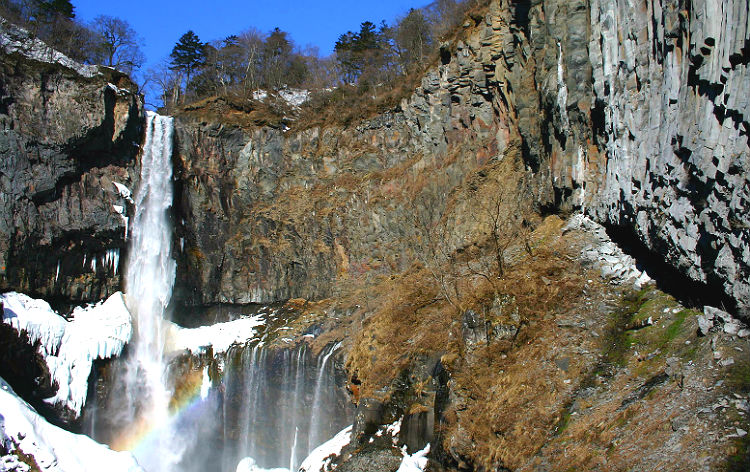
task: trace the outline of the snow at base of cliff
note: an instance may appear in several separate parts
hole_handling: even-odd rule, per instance
[[[0,464],[13,461],[13,453],[20,451],[33,457],[42,472],[98,472],[104,470],[111,472],[143,472],[130,452],[116,452],[84,435],[73,434],[47,422],[31,407],[17,396],[10,386],[0,377],[0,441],[10,453]]]
[[[79,415],[87,396],[88,380],[94,360],[119,356],[132,334],[131,318],[122,293],[117,292],[101,303],[87,307],[76,308],[72,314],[72,321],[67,321],[52,310],[47,302],[14,292],[0,295],[3,306],[2,321],[20,332],[26,332],[31,343],[39,342],[38,352],[43,356],[53,380],[57,381],[58,387],[56,396],[44,400],[45,402],[64,406]]]
[[[428,462],[427,456],[430,450],[430,444],[427,444],[425,448],[411,455],[407,454],[405,445],[402,451],[404,456],[397,472],[423,472]]]
[[[256,462],[252,457],[246,457],[240,461],[236,469],[236,472],[290,472],[289,469],[283,468],[275,468],[267,469],[259,467]]]
[[[351,425],[338,433],[331,439],[314,449],[302,463],[298,470],[301,472],[317,472],[329,470],[332,459],[340,454],[342,450],[351,441],[352,427]]]

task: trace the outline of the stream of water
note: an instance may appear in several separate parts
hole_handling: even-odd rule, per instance
[[[172,257],[172,234],[169,212],[173,200],[172,165],[173,119],[148,112],[146,119],[146,134],[141,156],[141,184],[135,195],[135,215],[131,229],[131,244],[125,280],[128,306],[134,319],[135,333],[126,357],[114,366],[104,389],[106,402],[92,400],[88,407],[88,431],[96,439],[107,442],[115,448],[131,450],[146,472],[196,471],[215,470],[234,472],[240,463],[252,463],[263,469],[278,468],[295,470],[311,451],[351,422],[351,412],[333,361],[338,345],[332,343],[317,355],[304,343],[281,349],[267,348],[260,342],[232,346],[227,352],[212,357],[178,357],[165,351],[168,328],[166,312],[174,285],[176,265]],[[194,396],[183,398],[186,387],[194,387]],[[202,366],[202,375],[194,375],[196,364]],[[192,384],[184,378],[194,378]]]

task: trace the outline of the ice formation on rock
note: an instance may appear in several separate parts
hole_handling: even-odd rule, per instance
[[[242,344],[253,339],[256,334],[256,328],[265,324],[262,315],[245,318],[242,318],[228,322],[188,329],[169,322],[164,322],[167,326],[167,343],[164,351],[171,352],[186,350],[194,354],[205,353],[209,348],[213,348],[214,355],[226,353],[232,344]]]
[[[56,396],[44,400],[51,404],[61,405],[80,415],[81,409],[85,403],[88,387],[88,380],[94,360],[115,357],[121,353],[125,345],[130,339],[132,332],[130,316],[122,293],[117,292],[101,303],[87,307],[76,308],[73,312],[71,321],[67,321],[53,310],[47,302],[14,292],[0,295],[3,306],[3,322],[11,326],[20,332],[26,332],[31,343],[39,342],[38,350],[45,360],[50,373],[58,388]]]

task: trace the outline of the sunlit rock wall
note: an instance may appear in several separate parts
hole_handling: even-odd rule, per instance
[[[133,189],[136,185],[136,157],[141,138],[141,100],[135,92],[135,85],[124,75],[113,70],[77,64],[3,21],[0,27],[0,194],[0,291],[16,290],[65,303],[97,300],[105,297],[119,289],[120,250],[126,249],[125,234],[129,203],[114,183]]]

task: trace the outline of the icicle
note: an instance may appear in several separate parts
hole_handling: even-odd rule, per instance
[[[58,281],[60,270],[60,260],[58,259],[55,278],[55,283],[59,282]]]
[[[570,124],[567,112],[568,89],[564,79],[563,55],[561,43],[558,41],[558,60],[557,69],[558,91],[557,99],[560,116],[564,131],[569,132],[570,130]]]

